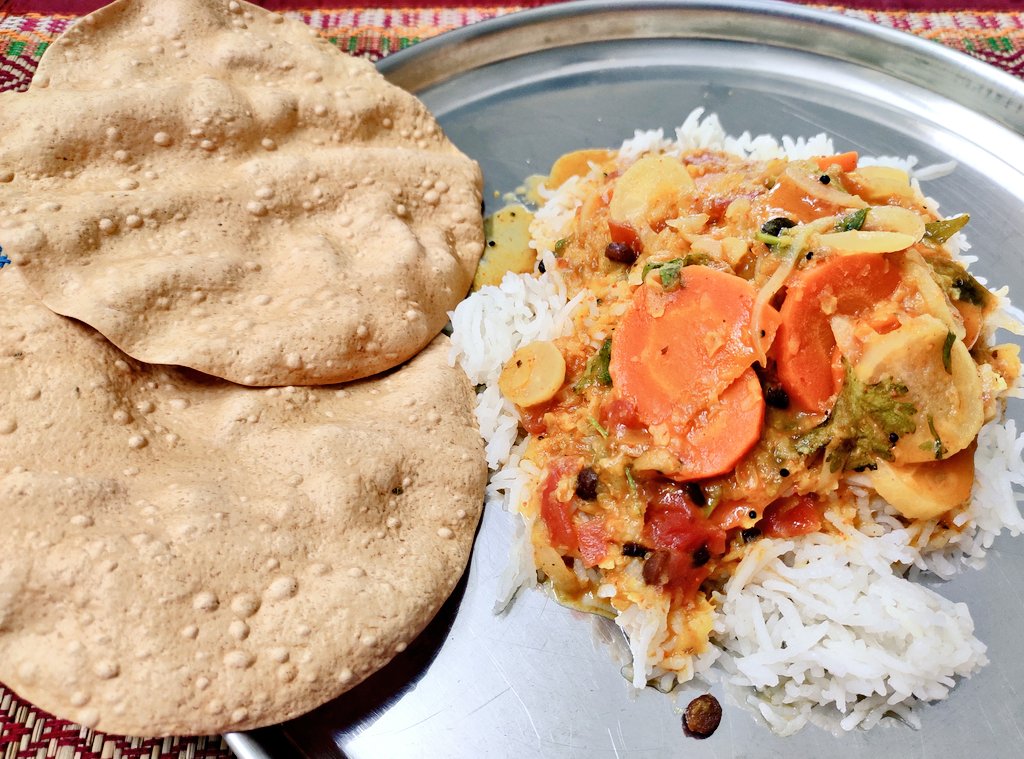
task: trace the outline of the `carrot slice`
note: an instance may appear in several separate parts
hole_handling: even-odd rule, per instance
[[[670,448],[682,462],[680,471],[671,475],[677,479],[695,479],[725,472],[757,441],[763,419],[764,401],[758,380],[750,367],[756,355],[750,332],[756,293],[748,282],[731,274],[698,265],[684,268],[680,287],[667,293],[656,286],[641,285],[613,338],[610,371],[616,393],[636,410],[637,417],[647,426],[666,424],[671,434]],[[773,340],[780,320],[777,311],[765,304],[761,316],[760,347],[765,351]]]
[[[680,458],[681,468],[671,474],[671,478],[683,481],[703,479],[727,473],[757,443],[763,427],[765,403],[760,383],[753,369],[749,368],[719,396],[718,402],[697,415],[688,429],[681,431],[673,425],[670,449]]]
[[[779,380],[795,407],[802,411],[823,412],[828,409],[830,400],[840,389],[841,376],[832,370],[837,346],[830,322],[832,315],[855,317],[891,295],[899,284],[901,277],[900,266],[886,254],[853,254],[832,257],[799,274],[789,287],[781,309],[781,322],[775,347]]]
[[[855,150],[828,156],[815,157],[814,160],[822,171],[826,171],[833,165],[838,165],[843,172],[849,172],[853,171],[857,168],[858,158],[858,154]]]
[[[709,407],[752,363],[756,355],[750,334],[755,291],[747,281],[731,274],[701,266],[683,268],[681,286],[666,293],[656,286],[641,285],[614,335],[609,369],[618,394],[634,405],[641,420],[648,425],[671,421],[684,427],[699,413]],[[765,304],[760,321],[764,334],[760,338],[764,351],[771,344],[779,323],[779,314]]]

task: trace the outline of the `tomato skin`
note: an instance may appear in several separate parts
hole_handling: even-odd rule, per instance
[[[547,424],[544,417],[552,408],[554,402],[550,401],[549,402],[530,407],[520,408],[521,424],[526,431],[533,435],[539,435],[547,432]]]
[[[757,525],[763,535],[770,538],[790,538],[819,531],[823,524],[821,511],[815,493],[801,496],[790,496],[776,500],[767,506],[763,516]]]
[[[726,531],[745,527],[750,521],[750,515],[752,511],[756,514],[756,510],[748,503],[729,503],[723,502],[718,505],[709,517],[716,526]]]
[[[661,488],[649,504],[645,514],[644,540],[646,544],[662,553],[660,573],[665,580],[665,586],[679,593],[686,599],[692,598],[711,571],[708,561],[711,557],[724,555],[726,546],[726,532],[704,517],[703,513],[687,498],[683,490],[672,485]],[[708,555],[703,564],[696,567],[695,555],[701,548],[706,549]]]
[[[600,563],[606,556],[608,552],[610,541],[606,531],[604,518],[595,518],[582,523],[577,529],[579,552],[585,567],[590,568]]]
[[[643,247],[642,242],[635,228],[628,224],[615,222],[609,219],[608,224],[609,234],[612,242],[628,244],[631,247],[638,253],[643,253]]]
[[[626,430],[639,429],[644,426],[639,417],[636,405],[631,399],[616,396],[612,396],[600,407],[599,416],[602,426],[611,433],[618,437]]]
[[[561,502],[556,495],[556,491],[563,478],[578,468],[578,464],[571,458],[562,458],[554,461],[540,490],[540,515],[547,527],[552,547],[564,554],[577,551],[579,547],[579,539],[570,509],[571,502]]]

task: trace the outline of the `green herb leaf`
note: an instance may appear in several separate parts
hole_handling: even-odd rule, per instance
[[[641,280],[646,280],[647,275],[652,271],[658,271],[663,289],[670,289],[681,281],[681,268],[693,265],[709,265],[714,261],[709,255],[702,253],[687,254],[684,258],[675,258],[668,261],[659,261],[646,263],[642,271]]]
[[[554,253],[556,257],[560,257],[562,254],[565,248],[571,240],[571,237],[564,237],[556,241],[552,252]]]
[[[652,271],[658,271],[661,284],[665,290],[671,289],[679,284],[681,279],[681,270],[686,264],[683,258],[677,258],[662,262],[652,262],[645,265],[643,270],[641,279],[646,280],[647,275]]]
[[[935,427],[932,415],[928,415],[927,418],[929,430],[933,437],[932,441],[923,443],[919,446],[921,450],[934,452],[934,456],[936,460],[940,460],[946,455],[947,451]]]
[[[634,478],[632,472],[632,468],[629,464],[625,468],[625,476],[631,493],[635,495],[637,492],[637,486]]]
[[[592,416],[588,416],[587,419],[590,424],[603,438],[608,439],[608,432],[600,423],[596,418]]]
[[[929,258],[928,261],[932,268],[934,279],[952,300],[966,302],[983,308],[989,305],[993,297],[987,289],[965,270],[963,266],[952,260],[941,258]]]
[[[823,448],[831,471],[874,469],[878,458],[892,461],[890,434],[901,436],[913,432],[916,428],[913,418],[917,411],[913,404],[899,400],[908,390],[906,386],[890,378],[871,384],[864,384],[856,376],[848,362],[844,361],[844,385],[828,418],[820,425],[795,439],[795,447],[800,454],[807,455]]]
[[[706,266],[711,264],[714,259],[709,255],[705,253],[688,253],[683,260],[683,266],[686,267],[694,265],[702,265]]]
[[[579,392],[594,384],[609,386],[613,384],[609,369],[611,345],[611,337],[605,339],[597,353],[589,360],[582,376],[573,386],[574,391]]]
[[[955,334],[951,332],[948,332],[943,345],[942,354],[942,360],[943,366],[947,374],[952,374],[951,367],[951,350],[956,338]]]
[[[662,287],[667,290],[673,288],[680,282],[680,273],[682,266],[682,262],[679,258],[667,263],[658,269]]]
[[[839,220],[836,225],[836,231],[853,231],[860,230],[863,226],[868,212],[868,208],[862,208],[851,213]]]
[[[927,223],[925,225],[925,238],[933,242],[941,244],[947,242],[952,236],[963,228],[968,223],[970,218],[968,214],[960,214],[962,215]]]

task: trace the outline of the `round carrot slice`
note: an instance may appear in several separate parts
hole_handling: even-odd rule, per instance
[[[693,266],[683,269],[680,286],[667,292],[656,286],[641,285],[613,338],[610,369],[616,394],[636,409],[637,418],[647,426],[666,424],[670,436],[669,448],[680,460],[679,470],[666,474],[680,480],[697,479],[727,472],[757,441],[763,421],[764,401],[759,382],[751,367],[756,354],[750,330],[756,293],[748,282],[734,275],[705,267]],[[779,321],[779,314],[766,304],[761,312],[759,339],[763,351],[772,343]]]
[[[900,283],[901,276],[900,267],[895,260],[884,254],[851,254],[834,256],[799,274],[789,287],[781,309],[781,321],[775,346],[779,380],[795,407],[802,411],[823,412],[828,410],[830,401],[840,388],[841,376],[832,371],[836,343],[830,320],[835,315],[855,317],[891,295]]]
[[[649,426],[670,421],[683,428],[699,413],[709,408],[722,394],[753,363],[756,353],[750,336],[755,291],[747,281],[729,273],[701,266],[692,266],[682,269],[680,286],[667,292],[656,286],[641,285],[612,339],[610,371],[617,394],[635,405],[640,419]],[[765,304],[760,319],[762,350],[771,344],[779,323],[779,313]]]
[[[722,394],[717,403],[699,413],[686,431],[671,429],[670,448],[680,460],[680,468],[671,474],[671,478],[683,481],[703,479],[727,473],[758,442],[764,422],[765,403],[759,380],[752,368],[748,368]]]

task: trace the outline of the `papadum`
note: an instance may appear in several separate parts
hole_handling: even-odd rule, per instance
[[[0,680],[43,709],[103,731],[139,735],[199,734],[250,728],[284,720],[314,708],[358,683],[401,651],[429,621],[464,571],[481,508],[486,471],[473,411],[473,390],[462,371],[446,364],[447,338],[440,336],[408,364],[381,377],[339,387],[247,389],[188,370],[145,366],[123,354],[88,326],[54,314],[31,295],[16,271],[0,271],[0,583]]]
[[[439,333],[451,308],[467,293],[482,247],[480,167],[451,144],[422,102],[384,80],[367,61],[345,55],[304,24],[235,0],[124,0],[82,19],[46,51],[29,91],[0,96],[0,242],[39,298],[54,311],[85,321],[130,355],[147,363],[185,366],[244,385],[326,384],[370,376],[407,360]]]

